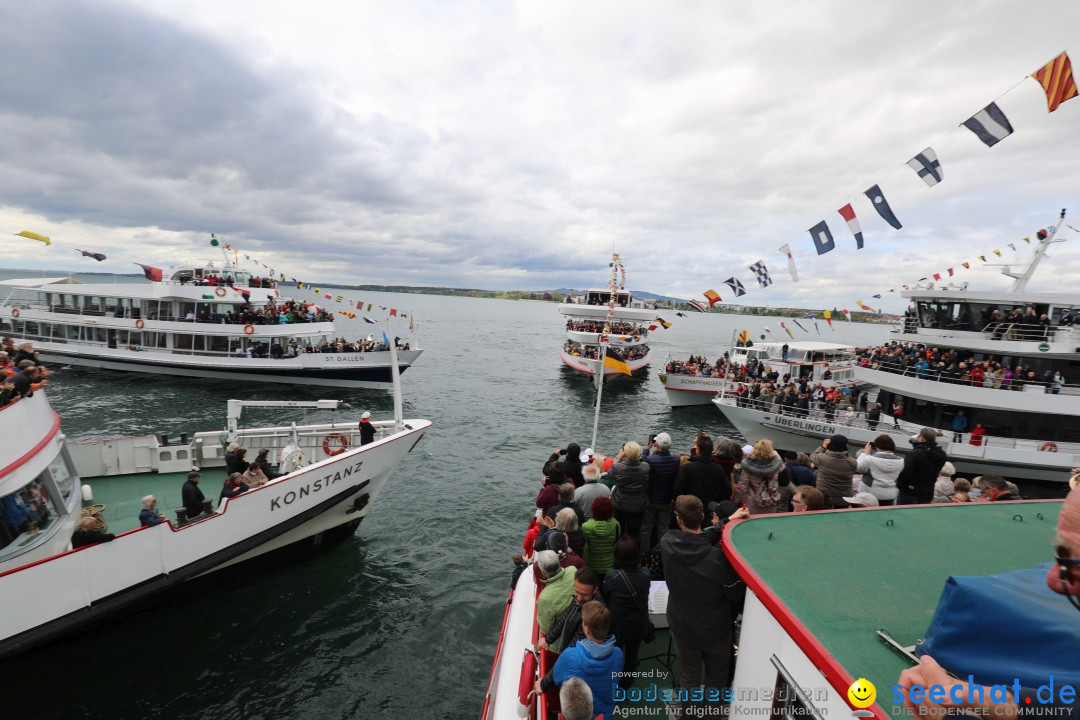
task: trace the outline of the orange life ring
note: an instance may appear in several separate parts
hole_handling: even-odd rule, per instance
[[[19,309],[14,307],[11,311],[11,317],[14,318],[18,318],[20,313]]]
[[[223,287],[218,287],[215,291],[215,295],[219,297],[224,297],[226,294],[226,289]]]
[[[143,319],[139,318],[140,319],[136,319],[135,326],[138,330],[143,328],[145,323],[144,323]]]
[[[1058,448],[1057,444],[1051,441],[1047,441],[1040,447],[1040,451],[1043,451],[1055,453],[1058,452]]]
[[[348,438],[344,435],[340,433],[331,433],[325,437],[321,447],[328,456],[335,456],[343,453],[349,444]],[[340,446],[335,450],[331,450],[331,441],[336,439]]]
[[[245,325],[243,330],[246,335],[250,335],[253,334],[254,330],[254,326],[249,323]]]

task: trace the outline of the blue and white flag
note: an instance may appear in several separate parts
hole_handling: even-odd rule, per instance
[[[882,218],[895,229],[901,229],[902,225],[893,212],[887,202],[879,186],[875,184],[864,193],[871,201],[875,209]]]
[[[1004,114],[995,103],[992,103],[961,124],[972,131],[987,147],[992,147],[999,141],[1012,134],[1013,128]]]
[[[831,232],[826,222],[822,221],[809,230],[817,251],[819,255],[823,254],[835,249],[835,242]]]
[[[943,180],[943,172],[940,164],[933,149],[929,147],[922,152],[918,154],[906,163],[931,187],[935,185]]]

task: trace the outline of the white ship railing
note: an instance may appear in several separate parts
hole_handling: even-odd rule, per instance
[[[844,409],[839,405],[830,420],[823,409],[811,407],[810,411],[784,410],[775,402],[772,407],[776,410],[765,408],[760,402],[749,399],[741,399],[729,394],[718,394],[714,401],[720,404],[795,418],[814,420],[830,424],[840,430],[847,427],[884,434],[913,436],[927,425],[900,420],[897,426],[892,417],[884,414],[875,426],[871,427],[863,413],[858,411],[855,418],[848,424],[844,419]],[[1055,453],[1066,455],[1080,454],[1080,443],[983,435],[981,445],[970,444],[971,432],[956,433],[950,429],[938,428],[940,434],[938,442],[943,446],[950,446],[948,452],[955,452],[958,445],[963,448],[962,454],[966,457],[981,456],[988,448],[1027,451],[1044,451],[1051,455]],[[954,440],[959,434],[959,440]]]

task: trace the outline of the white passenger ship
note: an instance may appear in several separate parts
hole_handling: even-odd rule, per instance
[[[715,404],[748,440],[768,438],[780,448],[811,451],[827,436],[845,434],[853,447],[861,446],[883,431],[893,435],[899,452],[911,449],[907,438],[925,426],[940,430],[939,442],[960,474],[998,473],[1007,477],[1066,482],[1071,468],[1080,465],[1080,383],[1080,328],[1069,319],[1080,306],[1080,293],[1033,293],[1025,289],[1050,245],[1065,241],[1054,237],[1066,214],[1063,209],[1057,224],[1039,232],[1030,262],[1016,271],[1006,265],[1001,272],[1015,280],[1007,292],[970,291],[965,283],[959,287],[926,285],[901,293],[914,304],[902,326],[892,331],[890,339],[928,357],[954,349],[975,364],[994,363],[1023,370],[1008,378],[972,379],[967,367],[915,367],[890,361],[870,361],[855,368],[856,380],[881,388],[877,400],[883,412],[880,425],[871,429],[863,417],[851,427],[827,420],[814,411],[803,418],[739,404],[733,396],[716,397]],[[962,409],[968,421],[965,432],[953,431],[953,420]],[[981,424],[983,433],[970,433]],[[1061,382],[1052,381],[1056,372]]]
[[[58,417],[41,391],[0,409],[0,508],[0,605],[0,659],[131,608],[151,595],[210,572],[310,538],[350,534],[366,515],[394,469],[428,431],[430,420],[401,420],[399,399],[395,404],[396,420],[376,422],[376,440],[361,447],[357,421],[240,429],[232,421],[227,431],[201,432],[176,444],[160,443],[155,435],[66,443]],[[130,529],[116,528],[116,540],[72,549],[71,537],[83,513],[81,499],[93,490],[104,491],[110,480],[99,478],[80,488],[90,476],[122,476],[123,488],[115,492],[133,507],[124,516]],[[138,527],[139,498],[147,492],[148,483],[167,486],[174,497],[192,468],[202,469],[202,487],[216,514],[200,516],[186,523],[170,518],[172,506],[162,506],[168,521],[152,526]],[[252,454],[266,447],[272,459],[282,458],[282,476],[218,504],[216,499],[224,474],[225,442],[236,441]],[[295,402],[248,404],[331,407],[336,401]],[[167,493],[163,488],[154,494],[163,499]],[[234,418],[240,413],[230,402]]]
[[[390,389],[390,353],[380,336],[346,342],[331,316],[314,306],[282,296],[272,278],[260,278],[232,264],[209,263],[172,268],[162,280],[145,283],[83,283],[66,278],[11,280],[0,282],[0,334],[15,338],[18,342],[31,341],[43,360],[92,368],[206,378],[239,379],[278,383]],[[398,371],[406,370],[421,354],[412,336],[399,344]]]
[[[773,342],[733,347],[727,359],[730,365],[745,366],[751,361],[763,364],[769,372],[776,372],[780,378],[786,375],[794,378],[807,377],[811,384],[827,388],[859,385],[854,378],[854,368],[856,364],[855,348],[846,345],[813,341],[793,341],[789,343]],[[709,404],[717,394],[726,388],[731,389],[732,383],[722,374],[704,375],[699,367],[689,371],[684,364],[669,363],[659,375],[670,406],[675,407]]]
[[[625,271],[618,255],[613,252],[612,272],[608,290],[587,290],[584,295],[572,296],[557,309],[566,318],[565,339],[561,353],[562,361],[572,369],[586,374],[595,375],[603,357],[612,356],[626,363],[631,374],[649,365],[651,352],[648,343],[649,326],[658,322],[655,309],[622,288],[625,283]],[[600,368],[605,378],[621,373],[609,364]],[[619,279],[619,271],[623,272],[621,283]]]

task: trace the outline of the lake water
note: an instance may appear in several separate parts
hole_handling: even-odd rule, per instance
[[[477,718],[481,709],[512,570],[510,555],[518,548],[538,490],[541,465],[553,449],[574,441],[586,447],[592,433],[594,392],[590,380],[565,368],[559,359],[564,323],[554,304],[467,298],[341,291],[348,297],[413,312],[425,354],[402,378],[406,415],[435,421],[426,439],[404,460],[355,536],[328,551],[267,569],[227,574],[117,623],[2,664],[5,718]],[[392,398],[384,393],[163,378],[64,369],[55,375],[50,395],[69,437],[191,432],[223,427],[226,399],[342,399],[381,418],[392,417]],[[669,409],[657,373],[667,355],[704,354],[715,360],[736,330],[747,327],[755,337],[768,324],[774,340],[786,338],[776,318],[692,314],[684,318],[661,312],[674,326],[653,332],[654,363],[647,377],[614,379],[605,386],[597,450],[613,453],[628,439],[644,442],[650,433],[667,431],[684,452],[699,429],[739,437],[713,406]],[[859,345],[883,341],[888,327],[834,321],[835,333],[819,320],[821,338]],[[245,412],[244,424],[277,423],[273,411]],[[348,334],[363,335],[383,328],[356,320],[345,326]],[[802,320],[810,334],[794,329],[797,339],[818,339],[811,322]]]

